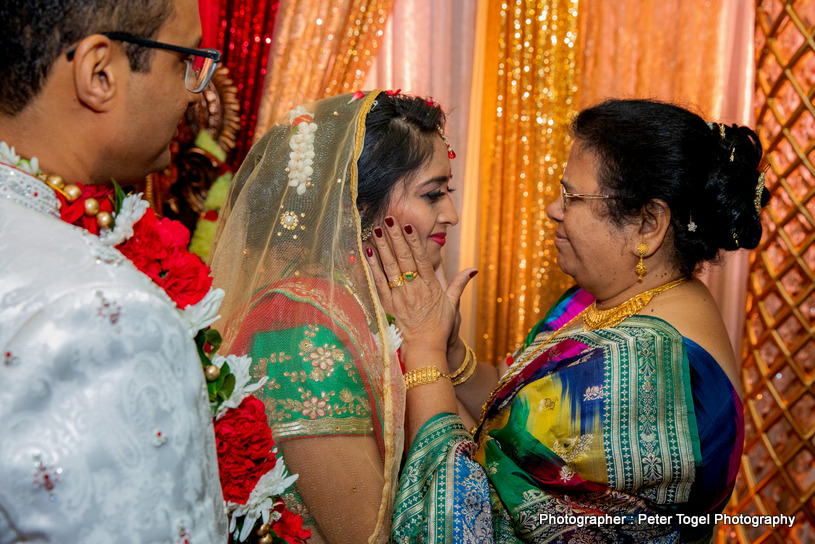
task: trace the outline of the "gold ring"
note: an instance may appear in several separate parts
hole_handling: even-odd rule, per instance
[[[419,275],[418,271],[407,271],[402,274],[402,277],[403,275],[405,281],[408,282],[412,281],[418,277]]]
[[[397,287],[403,286],[404,284],[404,280],[402,275],[398,275],[394,280],[388,282],[388,286],[392,288]]]

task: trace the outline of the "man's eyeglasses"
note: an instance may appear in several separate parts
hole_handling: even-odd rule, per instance
[[[99,33],[113,40],[131,43],[143,47],[163,49],[180,53],[189,56],[186,60],[186,68],[185,83],[187,90],[193,93],[199,93],[207,86],[221,58],[221,53],[214,49],[197,49],[184,47],[137,37],[126,33],[118,32],[105,32]],[[68,60],[72,60],[77,47],[73,47],[66,53]]]
[[[571,193],[566,191],[566,186],[562,184],[560,185],[561,191],[561,206],[565,209],[567,201],[574,198],[581,199],[613,199],[617,197],[611,195],[597,194],[591,194]]]

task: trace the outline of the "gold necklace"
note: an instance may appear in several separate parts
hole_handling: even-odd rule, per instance
[[[619,305],[607,310],[597,310],[595,301],[569,321],[554,332],[540,344],[524,359],[513,364],[509,371],[505,373],[491,393],[487,401],[482,407],[482,413],[477,425],[473,429],[473,436],[481,426],[485,420],[487,408],[494,400],[503,387],[516,376],[557,336],[579,318],[583,318],[583,330],[588,331],[615,326],[627,318],[637,313],[657,295],[687,281],[687,278],[683,277],[652,289],[638,294]]]
[[[596,306],[596,301],[584,310],[583,321],[583,331],[589,331],[616,326],[624,320],[632,316],[640,311],[657,295],[687,281],[687,278],[683,277],[654,288],[635,295],[624,302],[612,308],[605,310],[599,310]]]

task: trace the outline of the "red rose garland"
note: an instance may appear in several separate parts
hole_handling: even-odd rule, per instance
[[[210,290],[212,283],[208,268],[198,257],[187,250],[189,242],[189,231],[179,222],[166,218],[158,219],[152,209],[148,208],[142,217],[133,227],[134,234],[116,248],[142,272],[149,277],[166,292],[179,308],[183,309],[202,300]]]
[[[238,408],[233,408],[215,422],[216,444],[219,462],[219,471],[225,500],[244,505],[261,476],[275,467],[276,460],[272,450],[274,446],[270,429],[267,425],[264,404],[259,400],[251,396],[245,398]]]

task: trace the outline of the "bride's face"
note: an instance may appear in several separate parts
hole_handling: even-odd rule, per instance
[[[433,137],[434,148],[431,160],[418,170],[408,183],[396,183],[390,198],[387,214],[394,217],[402,226],[411,225],[423,242],[433,266],[437,268],[442,263],[441,248],[445,245],[447,229],[457,224],[459,219],[456,209],[449,195],[453,190],[449,185],[451,178],[451,167],[447,149],[440,137]]]

